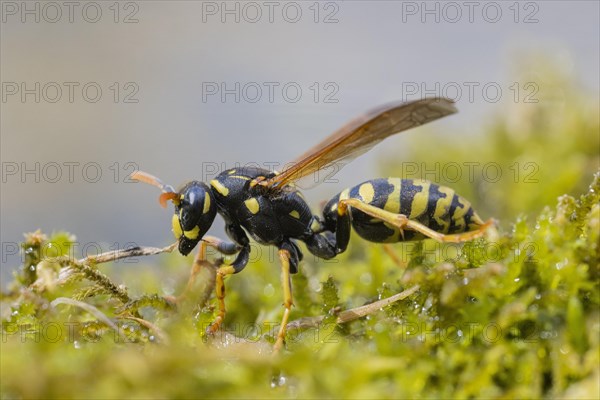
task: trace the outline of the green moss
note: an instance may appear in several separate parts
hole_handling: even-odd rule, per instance
[[[27,235],[23,244],[24,262],[1,299],[2,325],[0,397],[7,398],[157,398],[417,398],[538,398],[543,397],[600,398],[600,180],[597,150],[597,121],[583,99],[568,102],[562,120],[544,112],[519,114],[520,133],[509,127],[511,118],[494,123],[486,143],[472,142],[468,148],[452,139],[433,148],[421,144],[413,149],[415,156],[438,161],[479,158],[510,166],[513,159],[540,165],[537,185],[525,181],[475,182],[444,182],[472,201],[483,216],[492,216],[500,221],[498,229],[491,229],[486,237],[461,245],[440,245],[432,241],[392,245],[387,249],[352,236],[349,251],[328,262],[307,256],[293,280],[295,304],[291,316],[301,328],[289,330],[285,351],[275,358],[271,353],[272,343],[283,310],[276,253],[271,248],[253,247],[251,266],[244,273],[227,278],[225,331],[211,337],[204,332],[215,316],[215,300],[202,301],[211,270],[202,270],[193,295],[174,306],[174,295],[179,294],[187,281],[192,260],[174,254],[159,256],[160,268],[123,269],[119,263],[107,264],[69,258],[69,245],[75,238],[65,233],[46,236],[39,232]],[[337,313],[391,296],[418,285],[419,289],[401,301],[341,326],[335,324]],[[388,165],[388,171],[397,171],[399,166]]]
[[[310,260],[295,290],[311,291],[311,280],[322,279],[319,296],[302,293],[293,317],[328,313],[337,306],[347,308],[357,301],[373,301],[376,292],[383,298],[417,284],[422,288],[407,299],[338,329],[330,318],[319,325],[289,332],[287,350],[278,358],[270,354],[272,335],[281,310],[278,291],[270,288],[278,283],[269,259],[256,261],[250,284],[243,278],[228,280],[228,332],[208,338],[203,332],[213,315],[212,309],[176,310],[164,296],[148,293],[126,302],[105,287],[124,288],[78,269],[82,279],[41,286],[37,276],[29,286],[21,283],[19,296],[4,296],[4,306],[11,306],[2,321],[2,397],[146,397],[349,397],[353,398],[442,397],[597,397],[600,329],[598,283],[599,174],[582,197],[561,196],[555,208],[546,207],[530,226],[520,219],[495,242],[480,240],[461,246],[452,261],[429,249],[428,241],[411,247],[407,270],[394,265],[381,247],[358,242],[353,245],[365,246],[366,258],[386,265],[381,277],[367,276],[365,262],[346,258],[318,269]],[[50,305],[51,300],[64,296],[80,298],[110,319],[112,328],[96,315],[78,307]],[[240,315],[249,315],[253,318],[248,324],[235,319]],[[140,310],[142,319],[129,313]],[[188,271],[179,271],[182,281]],[[376,281],[377,289],[373,294],[372,282]],[[71,265],[56,257],[66,268]]]

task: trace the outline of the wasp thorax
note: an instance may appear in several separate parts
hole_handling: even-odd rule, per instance
[[[211,226],[216,214],[216,206],[210,190],[203,182],[193,181],[186,184],[179,190],[177,201],[174,201],[175,207],[175,212],[172,222],[174,235],[179,241],[179,250],[182,254],[186,255],[194,248]]]

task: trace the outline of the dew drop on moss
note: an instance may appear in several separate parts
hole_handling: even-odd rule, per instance
[[[370,285],[372,282],[372,275],[368,272],[364,272],[360,277],[360,282],[364,285]]]
[[[271,388],[275,388],[284,386],[286,383],[286,377],[281,375],[277,375],[279,376],[274,376],[271,381]]]
[[[273,285],[269,283],[264,287],[263,292],[264,296],[268,297],[272,297],[275,293],[275,290]]]

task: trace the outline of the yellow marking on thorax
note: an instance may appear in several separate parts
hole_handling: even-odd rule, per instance
[[[393,185],[393,191],[389,195],[387,200],[384,206],[384,210],[394,213],[399,214],[401,209],[400,204],[401,180],[394,178],[388,178],[388,184]]]
[[[260,211],[260,207],[258,202],[256,198],[251,198],[247,200],[244,203],[246,207],[252,214],[256,214]]]
[[[321,225],[317,219],[314,219],[311,224],[310,228],[312,232],[317,232],[321,230]]]
[[[252,178],[246,177],[248,176],[236,175],[231,175],[228,177],[233,178],[245,180],[249,180]]]
[[[236,169],[233,169],[229,171],[228,174],[228,175],[232,175],[236,173]]]
[[[191,239],[197,239],[199,234],[200,227],[196,225],[193,229],[188,231],[184,231],[183,234],[186,238]]]
[[[363,202],[369,204],[373,201],[375,193],[375,190],[372,184],[373,183],[363,183],[359,188],[359,194],[361,197]]]
[[[226,196],[229,194],[229,189],[222,184],[217,180],[211,180],[210,182],[211,186],[221,194],[221,195]]]
[[[447,215],[451,206],[454,195],[454,191],[448,187],[438,186],[438,191],[446,195],[446,197],[438,199],[434,212],[433,217],[438,224],[443,227],[441,232],[446,233],[450,225],[449,218],[444,219],[444,216],[449,217],[453,217]]]
[[[409,216],[408,215],[409,219],[416,219],[421,215],[426,212],[428,204],[430,183],[424,180],[413,180],[413,186],[421,187],[423,189],[414,195],[411,207],[411,212]]]
[[[300,215],[298,211],[296,210],[294,210],[289,213],[290,216],[296,219],[300,219]]]
[[[179,239],[183,234],[180,224],[178,215],[177,214],[173,214],[172,221],[172,228],[174,235],[176,239]]]
[[[211,203],[210,197],[207,192],[204,201],[203,214],[207,214],[209,212]]]

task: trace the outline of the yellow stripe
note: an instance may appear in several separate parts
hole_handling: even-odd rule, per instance
[[[310,227],[312,232],[317,232],[321,230],[321,225],[316,218],[312,222]]]
[[[363,183],[359,188],[359,194],[362,199],[362,201],[368,204],[370,204],[374,198],[375,192],[373,185],[370,183]]]
[[[247,200],[244,203],[246,207],[252,214],[256,214],[259,212],[260,208],[259,204],[256,198],[251,198]]]
[[[448,187],[438,186],[438,191],[441,193],[446,194],[446,197],[438,199],[434,212],[433,217],[438,224],[443,227],[441,231],[443,233],[447,233],[450,225],[448,213],[454,196],[454,191]],[[442,218],[446,215],[446,219]]]
[[[382,241],[382,243],[396,243],[400,241],[401,237],[399,228],[384,222],[384,226],[385,226],[389,229],[393,230],[394,232],[389,236]]]
[[[188,231],[184,231],[183,234],[186,238],[191,239],[197,239],[199,234],[200,227],[196,225],[193,229]]]
[[[473,226],[477,227],[482,225],[485,223],[481,218],[476,212],[474,212],[472,217],[471,218],[471,223],[470,227],[474,227]]]
[[[210,197],[207,192],[207,194],[205,196],[203,211],[203,214],[207,214],[209,212],[211,203]]]
[[[296,219],[300,219],[300,215],[298,211],[296,210],[294,210],[290,212],[289,215]]]
[[[458,203],[464,207],[457,206],[455,210],[453,215],[451,216],[454,221],[454,224],[458,227],[456,232],[463,232],[468,230],[466,224],[464,217],[468,211],[471,207],[470,203],[463,198],[458,195]]]
[[[176,239],[179,239],[183,234],[179,221],[179,218],[177,214],[174,214],[172,218],[172,228],[174,235]]]
[[[420,192],[416,193],[413,199],[411,207],[411,212],[409,216],[408,215],[409,219],[416,219],[421,215],[426,212],[428,204],[430,182],[423,180],[414,180],[412,185],[423,188]]]
[[[459,196],[458,199],[459,204],[463,206],[464,207],[457,206],[452,217],[455,221],[462,220],[464,220],[465,215],[471,207],[470,203],[463,198]]]
[[[394,189],[389,195],[383,210],[398,214],[400,213],[400,200],[401,184],[401,180],[396,178],[388,178],[388,184],[392,185]]]
[[[248,180],[252,179],[246,176],[236,175],[232,175],[228,177],[231,178],[235,178],[244,180]]]
[[[213,188],[217,190],[221,195],[226,196],[229,194],[229,189],[227,188],[218,181],[216,180],[211,180],[210,183]]]

